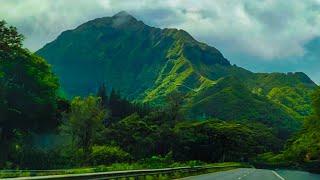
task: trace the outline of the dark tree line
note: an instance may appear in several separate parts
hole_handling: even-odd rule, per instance
[[[107,91],[104,83],[99,87],[98,91],[97,96],[101,98],[101,106],[109,110],[111,116],[110,117],[112,122],[119,120],[130,115],[134,113],[137,113],[142,116],[147,115],[152,109],[152,108],[149,104],[145,103],[137,102],[138,101],[133,102],[126,98],[121,95],[120,90],[116,91],[113,87],[109,95],[107,95]]]

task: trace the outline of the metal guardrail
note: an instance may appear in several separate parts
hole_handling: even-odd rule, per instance
[[[121,171],[103,172],[96,173],[74,174],[61,175],[41,176],[29,177],[9,178],[5,179],[8,180],[42,180],[46,179],[51,180],[88,180],[113,179],[125,178],[136,177],[143,177],[152,175],[153,176],[158,176],[177,173],[175,172],[186,173],[199,172],[211,169],[228,168],[228,167],[232,168],[232,167],[236,168],[241,166],[195,166],[193,167],[186,167],[170,168],[158,169],[136,170]]]

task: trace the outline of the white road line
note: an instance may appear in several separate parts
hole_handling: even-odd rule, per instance
[[[255,171],[255,168],[254,170],[245,174],[241,177],[240,177],[237,179],[241,179],[245,177],[251,173]]]
[[[279,175],[279,174],[274,171],[272,171],[276,176],[282,180],[286,180],[284,178]]]

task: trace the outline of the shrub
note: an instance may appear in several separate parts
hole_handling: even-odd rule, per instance
[[[156,156],[151,156],[153,157],[143,159],[138,162],[143,165],[146,168],[160,168],[167,167],[175,162],[173,160],[173,155],[172,151],[169,151],[164,157],[160,155]]]
[[[93,146],[92,148],[91,157],[92,163],[95,165],[106,165],[114,163],[124,162],[130,160],[131,158],[131,157],[128,152],[123,151],[120,147],[114,146]]]
[[[276,155],[268,159],[268,162],[273,163],[277,163],[284,162],[285,161],[284,154],[279,154],[277,155]]]
[[[186,164],[189,166],[193,166],[191,167],[196,166],[202,166],[206,164],[206,163],[203,162],[198,160],[190,160],[192,161],[188,161]]]

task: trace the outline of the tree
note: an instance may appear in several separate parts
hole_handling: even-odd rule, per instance
[[[85,154],[88,154],[90,151],[94,141],[98,134],[104,130],[104,120],[108,114],[106,110],[101,107],[101,98],[98,98],[90,96],[83,99],[79,97],[74,98],[71,103],[70,112],[63,115],[64,122],[61,128],[62,132],[71,136],[74,143],[83,150]]]
[[[95,166],[99,165],[103,165],[115,163],[125,162],[129,160],[130,158],[130,157],[129,153],[126,152],[121,149],[120,147],[116,146],[105,146],[107,145],[102,146],[98,146],[94,145],[92,149],[91,156],[93,163]]]
[[[150,126],[146,120],[142,118],[136,113],[133,114],[111,125],[108,129],[106,135],[106,139],[107,143],[115,143],[126,151],[133,155],[136,160],[140,159],[154,155],[155,149],[154,143],[158,140],[154,137],[157,132],[156,126]]]
[[[45,60],[36,55],[31,53],[27,50],[22,48],[22,44],[23,36],[17,32],[16,28],[12,27],[7,27],[5,21],[0,21],[0,76],[1,80],[0,85],[0,100],[0,115],[1,119],[0,124],[0,166],[6,159],[10,150],[10,143],[14,136],[13,129],[41,131],[51,129],[57,125],[57,107],[56,100],[58,96],[58,89],[59,87],[58,80],[51,70],[49,64],[46,63]]]
[[[3,20],[1,21],[0,22],[0,59],[3,60],[4,60],[11,57],[15,54],[14,51],[19,50],[21,49],[22,45],[22,40],[24,39],[23,35],[22,35],[18,33],[16,28],[11,26],[9,27],[6,26],[6,22]]]
[[[166,97],[166,100],[167,106],[165,110],[167,114],[168,118],[168,120],[172,121],[172,123],[177,123],[177,122],[182,120],[183,118],[183,116],[180,110],[184,102],[185,95],[183,93],[176,91],[174,92],[173,92]]]
[[[111,113],[113,117],[118,115],[119,104],[119,100],[114,88],[112,88],[110,95],[109,102],[109,106]]]
[[[101,99],[101,101],[102,107],[106,108],[108,104],[108,98],[106,94],[106,88],[104,82],[99,88],[98,92],[97,97],[100,97]]]
[[[319,88],[313,93],[312,97],[313,101],[312,99],[312,106],[317,116],[320,117],[320,88]]]
[[[178,123],[174,130],[177,135],[174,152],[174,156],[176,160],[199,160],[212,162],[223,161],[242,161],[255,156],[259,153],[263,153],[270,150],[272,146],[276,146],[276,143],[271,143],[279,141],[264,125],[254,124],[239,124],[231,122],[225,122],[218,120],[208,120],[206,121],[193,123],[187,122]],[[270,141],[271,146],[261,140]],[[251,128],[252,126],[256,126],[255,128]]]

